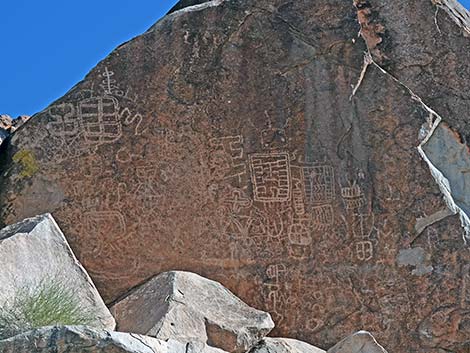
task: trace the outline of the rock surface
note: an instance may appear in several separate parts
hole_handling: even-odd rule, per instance
[[[255,347],[249,353],[325,353],[325,351],[304,342],[293,339],[283,338],[265,338]]]
[[[0,353],[53,353],[57,352],[78,353],[224,353],[223,351],[209,347],[199,343],[184,343],[172,340],[167,342],[144,336],[139,335],[101,330],[80,326],[60,326],[56,327],[46,327],[24,333],[6,340],[0,341]]]
[[[0,114],[0,148],[4,142],[20,127],[26,122],[28,121],[30,117],[28,116],[20,116],[16,119],[12,119],[9,115],[2,114],[1,116]]]
[[[8,139],[9,135],[9,133],[5,130],[1,128],[0,129],[0,148],[4,142]]]
[[[5,130],[9,130],[11,127],[13,123],[13,119],[8,115],[2,114],[0,116],[0,128]]]
[[[373,336],[368,332],[364,331],[360,331],[344,339],[336,345],[327,351],[327,353],[387,353],[383,347],[379,345]]]
[[[269,314],[251,308],[218,283],[204,278],[194,273],[172,271],[159,275],[135,290],[124,299],[120,301],[110,309],[113,314],[121,331],[143,334],[165,340],[173,338],[182,341],[200,341],[229,352],[240,353],[247,351],[256,344],[275,327]]]
[[[295,337],[326,348],[361,327],[369,331],[392,352],[423,352],[460,349],[470,331],[467,324],[470,307],[470,253],[463,241],[460,217],[445,211],[458,194],[442,197],[446,185],[425,158],[427,148],[417,149],[431,134],[439,116],[463,143],[470,140],[470,76],[468,15],[454,0],[315,0],[230,0],[206,2],[171,13],[144,34],[120,46],[69,92],[28,122],[10,140],[0,171],[0,221],[9,224],[39,213],[52,212],[108,303],[155,274],[174,269],[193,271],[221,282],[250,305],[269,311],[277,325],[276,336]],[[419,258],[408,263],[403,254],[419,247]],[[466,181],[451,170],[447,178],[453,183]],[[469,150],[461,148],[464,159]]]
[[[75,293],[83,309],[93,314],[96,319],[93,325],[98,328],[114,329],[115,322],[87,273],[77,260],[69,246],[64,236],[53,218],[50,214],[48,214],[28,219],[0,230],[0,308],[10,302],[18,291],[27,288],[33,288],[47,281],[51,280],[69,288]]]

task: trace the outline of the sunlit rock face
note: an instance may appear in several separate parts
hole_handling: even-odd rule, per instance
[[[459,26],[447,4],[421,0],[384,1],[302,0],[290,2],[272,0],[234,1],[210,1],[171,13],[142,35],[116,49],[67,94],[33,118],[14,135],[3,157],[0,185],[0,221],[10,223],[39,213],[52,212],[106,300],[110,303],[147,278],[167,270],[190,270],[221,282],[250,305],[270,312],[277,326],[274,334],[302,339],[326,349],[358,329],[370,331],[388,352],[431,352],[464,350],[468,331],[470,254],[462,238],[464,233],[458,216],[449,211],[442,189],[417,147],[430,138],[437,115],[466,141],[470,135],[467,119],[470,108],[470,42],[464,25]]]

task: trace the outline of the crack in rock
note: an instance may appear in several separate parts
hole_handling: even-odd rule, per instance
[[[437,23],[437,13],[438,9],[443,9],[450,17],[455,23],[465,31],[465,35],[468,36],[470,35],[470,14],[458,1],[454,0],[430,0],[437,8],[435,18],[435,22],[440,33],[440,29]]]
[[[376,46],[382,42],[372,41],[372,49],[370,37],[364,29],[364,16],[360,12],[367,8],[367,14],[371,13],[370,5],[367,1],[359,0],[353,0],[353,5],[358,9],[358,21],[361,26],[360,36],[365,42],[367,49],[366,55],[358,82],[353,88],[351,99],[354,97],[364,79],[368,66],[373,65],[383,73],[408,91],[412,99],[419,103],[429,114],[428,121],[418,134],[422,140],[417,148],[420,155],[427,164],[433,177],[439,188],[450,211],[454,214],[458,214],[464,231],[463,238],[466,245],[470,239],[470,194],[466,195],[465,190],[467,182],[470,186],[470,149],[460,140],[459,136],[448,127],[438,113],[431,108],[405,84],[377,63],[372,54],[376,54],[377,50]],[[459,25],[470,33],[470,15],[456,0],[430,0],[437,6],[444,8]],[[385,29],[381,27],[377,34],[382,33]],[[438,137],[432,138],[437,129]],[[452,155],[452,161],[447,156],[448,154]],[[380,54],[379,60],[385,58]],[[458,169],[453,166],[458,163]],[[431,159],[427,153],[432,155]]]
[[[443,220],[448,217],[455,214],[452,211],[447,208],[446,209],[438,211],[429,216],[422,217],[417,219],[416,222],[415,227],[416,235],[418,236],[428,227]]]
[[[470,195],[467,191],[467,185],[470,185],[470,151],[467,145],[460,141],[458,134],[451,129],[438,117],[428,135],[421,143],[418,148],[421,155],[428,164],[432,174],[444,195],[447,204],[450,210],[456,214],[459,214],[462,225],[465,231],[464,241],[470,240],[470,220],[468,215],[470,214]]]

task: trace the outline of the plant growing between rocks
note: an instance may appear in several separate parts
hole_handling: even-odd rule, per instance
[[[81,304],[80,300],[67,284],[52,278],[48,278],[31,287],[25,286],[20,287],[13,298],[0,309],[0,340],[5,339],[30,330],[44,326],[63,325],[89,325],[93,323],[94,319],[93,313],[89,310],[84,309]]]

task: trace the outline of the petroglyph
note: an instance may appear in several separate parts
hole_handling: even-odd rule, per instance
[[[122,121],[125,126],[131,125],[135,125],[134,134],[135,136],[139,136],[146,130],[143,127],[142,122],[143,124],[143,119],[142,115],[138,113],[134,114],[131,113],[130,109],[126,107],[121,111],[120,116],[120,121]]]
[[[94,211],[92,212],[86,212],[83,216],[83,220],[84,232],[89,235],[89,239],[93,239],[94,247],[92,256],[99,256],[105,247],[113,246],[113,243],[126,236],[126,223],[122,214],[118,211]],[[96,208],[100,201],[98,200],[92,200],[92,202],[88,207]],[[113,242],[108,238],[111,236],[113,237]]]
[[[155,207],[156,200],[161,196],[161,192],[158,188],[158,181],[157,177],[158,169],[153,165],[148,166],[141,166],[136,168],[136,174],[139,180],[134,193],[140,202],[147,208]]]
[[[309,205],[315,205],[327,203],[331,203],[334,199],[335,195],[335,184],[334,169],[330,166],[314,166],[310,167],[303,167],[303,174],[305,189],[305,198]]]
[[[81,123],[86,144],[93,145],[99,145],[105,143],[111,143],[116,141],[122,136],[122,126],[119,117],[119,104],[116,98],[110,97],[98,97],[96,98],[90,98],[80,102],[78,106],[79,107],[78,114]]]
[[[371,241],[357,241],[359,242],[355,242],[354,247],[355,245],[355,254],[358,260],[361,261],[368,261],[372,259],[374,254],[374,252],[373,245]]]
[[[283,323],[284,319],[284,315],[283,315],[285,307],[287,304],[287,298],[285,294],[284,295],[283,285],[285,282],[285,277],[287,274],[286,266],[283,264],[274,264],[268,266],[266,270],[266,274],[268,281],[263,284],[265,291],[266,306],[272,314],[274,322],[279,325]]]
[[[240,183],[242,182],[242,178],[246,173],[246,165],[243,146],[244,141],[242,136],[225,136],[227,137],[215,138],[210,140],[211,153],[209,157],[209,165],[211,170],[211,174],[217,179],[230,179],[235,178]]]
[[[252,207],[252,200],[248,198],[244,191],[239,189],[231,189],[230,194],[223,198],[223,202],[225,206],[229,209],[229,211],[233,213],[238,214],[243,210]]]
[[[47,128],[52,135],[61,137],[74,136],[80,132],[80,122],[76,119],[75,108],[73,104],[67,103],[56,105],[49,108],[49,114],[50,118],[47,124]]]
[[[105,72],[101,73],[102,80],[99,85],[105,96],[111,96],[134,102],[134,103],[138,101],[138,97],[136,94],[132,95],[129,88],[125,89],[126,90],[122,89],[116,79],[114,79],[116,73],[112,71],[105,67],[104,71]]]
[[[366,200],[363,192],[360,186],[355,182],[350,185],[341,188],[341,195],[347,210],[357,210],[361,208],[365,205]]]
[[[325,205],[313,207],[311,211],[312,223],[313,229],[320,231],[324,231],[334,224],[334,211],[332,205]]]
[[[305,259],[311,256],[311,246],[312,242],[311,229],[311,219],[294,219],[292,224],[288,227],[289,251],[289,256],[295,258]]]
[[[289,156],[287,153],[281,153],[263,154],[253,154],[249,156],[251,173],[251,178],[253,186],[254,198],[255,201],[266,202],[284,202],[289,201],[291,193],[290,169]]]
[[[271,127],[262,131],[261,136],[261,142],[263,149],[272,150],[277,149],[282,149],[286,147],[287,143],[286,131],[282,128],[275,128]]]
[[[305,188],[304,184],[303,171],[302,167],[293,166],[291,167],[292,185],[292,199],[293,207],[294,211],[297,216],[302,216],[306,213],[305,200]]]

